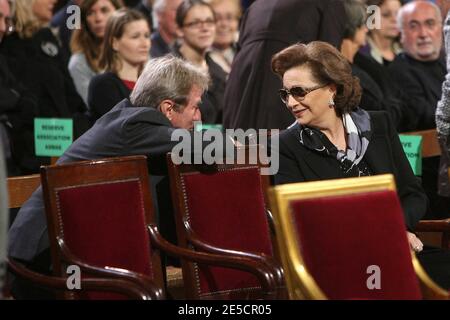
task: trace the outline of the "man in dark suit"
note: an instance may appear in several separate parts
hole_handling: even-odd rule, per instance
[[[292,115],[284,108],[277,95],[278,90],[281,86],[281,82],[271,71],[270,62],[273,55],[292,44],[299,42],[305,43],[315,40],[326,41],[338,47],[341,41],[345,20],[345,13],[341,1],[331,0],[267,0],[263,1],[256,1],[247,11],[242,20],[238,49],[227,84],[224,106],[224,127],[229,128],[251,128],[284,129],[294,121]]]
[[[440,10],[435,4],[425,1],[417,1],[409,3],[401,8],[398,15],[399,19],[398,23],[401,31],[401,41],[404,51],[389,65],[389,71],[393,79],[403,92],[402,97],[406,105],[403,111],[403,122],[409,126],[404,126],[406,131],[411,131],[435,128],[435,111],[442,92],[442,86],[446,73],[446,67],[444,57],[441,50],[442,46],[442,20]],[[423,165],[422,184],[430,200],[430,210],[426,216],[430,218],[443,218],[448,217],[450,206],[450,201],[446,198],[437,195],[437,181],[439,157],[424,159]]]
[[[170,53],[174,44],[178,37],[177,32],[178,28],[175,19],[177,7],[181,4],[182,0],[156,0],[153,7],[155,13],[158,26],[158,29],[153,32],[151,36],[151,44],[152,42],[150,53],[151,57],[159,57]]]
[[[404,52],[396,57],[389,67],[390,74],[405,94],[409,112],[408,117],[409,131],[435,128],[435,111],[437,103],[441,96],[441,88],[446,72],[446,68],[442,52],[442,21],[439,8],[431,2],[421,1],[409,3],[399,10],[399,25],[401,33],[401,41]]]
[[[137,155],[147,155],[149,159],[149,169],[151,176],[152,189],[159,215],[161,233],[168,240],[175,241],[175,226],[172,214],[166,206],[170,205],[166,168],[165,156],[178,142],[171,139],[172,134],[177,128],[192,129],[194,121],[199,121],[201,116],[198,106],[202,95],[208,84],[209,78],[200,70],[179,58],[168,57],[157,59],[153,59],[149,62],[138,80],[129,100],[125,99],[116,105],[113,109],[98,120],[92,128],[74,142],[59,160],[59,163],[118,156]],[[49,245],[44,207],[41,188],[38,188],[20,210],[9,232],[9,255],[28,263],[29,267],[41,272],[48,271],[49,263]],[[24,297],[24,293],[15,291],[15,295]]]

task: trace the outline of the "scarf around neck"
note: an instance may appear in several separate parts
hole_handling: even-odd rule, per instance
[[[367,111],[358,108],[352,112],[344,114],[342,118],[345,132],[347,136],[347,150],[338,150],[320,130],[312,127],[303,126],[297,123],[297,128],[299,141],[302,145],[311,150],[322,154],[328,156],[334,157],[339,161],[347,173],[362,161],[369,144],[371,134],[370,117]]]

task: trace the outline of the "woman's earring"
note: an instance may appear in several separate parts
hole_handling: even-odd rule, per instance
[[[329,101],[329,106],[330,108],[334,108],[335,104],[333,97],[331,97]]]

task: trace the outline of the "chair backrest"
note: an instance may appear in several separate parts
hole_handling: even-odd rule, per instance
[[[427,158],[431,157],[440,156],[441,154],[441,149],[438,142],[437,133],[436,129],[428,129],[430,130],[426,130],[411,132],[406,132],[401,134],[406,135],[417,135],[422,136],[422,158]]]
[[[182,247],[191,247],[193,238],[207,245],[203,249],[207,250],[215,247],[216,253],[249,255],[253,254],[268,257],[274,256],[270,228],[267,217],[265,196],[265,192],[269,182],[267,176],[261,176],[259,165],[229,165],[225,164],[208,166],[182,164],[174,165],[169,154],[168,160],[172,197],[175,206],[178,242]],[[183,273],[187,298],[244,298],[259,297],[260,293],[256,278],[245,272],[229,269],[202,266],[194,263],[182,261]]]
[[[274,187],[270,194],[274,207],[274,216],[279,244],[282,255],[288,289],[291,298],[371,299],[421,299],[419,282],[415,274],[401,207],[395,189],[395,183],[392,174],[368,177],[332,180],[291,184]]]
[[[163,279],[159,251],[151,249],[147,226],[154,223],[152,202],[149,186],[146,156],[133,156],[89,161],[42,167],[41,174],[48,224],[48,230],[52,254],[54,273],[59,276],[66,275],[65,266],[71,263],[62,251],[61,240],[70,251],[71,255],[88,264],[99,268],[110,267],[128,270],[145,276],[163,288]],[[100,296],[91,294],[88,298],[97,298]],[[100,295],[101,299],[110,296]]]
[[[9,208],[19,208],[30,198],[32,194],[40,185],[41,179],[39,174],[34,174],[32,175],[21,176],[11,177],[7,178],[7,183],[9,199]]]

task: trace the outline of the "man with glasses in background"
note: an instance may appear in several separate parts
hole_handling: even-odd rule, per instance
[[[436,128],[435,117],[436,106],[441,96],[443,82],[445,78],[446,70],[445,60],[442,50],[442,18],[438,5],[428,1],[413,1],[403,6],[398,13],[397,22],[401,35],[400,39],[404,52],[398,55],[388,68],[392,78],[403,92],[401,97],[407,107],[403,109],[404,125],[405,130],[411,131],[431,129]],[[422,184],[430,200],[430,208],[426,218],[439,219],[448,217],[450,206],[450,199],[438,196],[437,189],[439,157],[423,159],[422,174]]]

